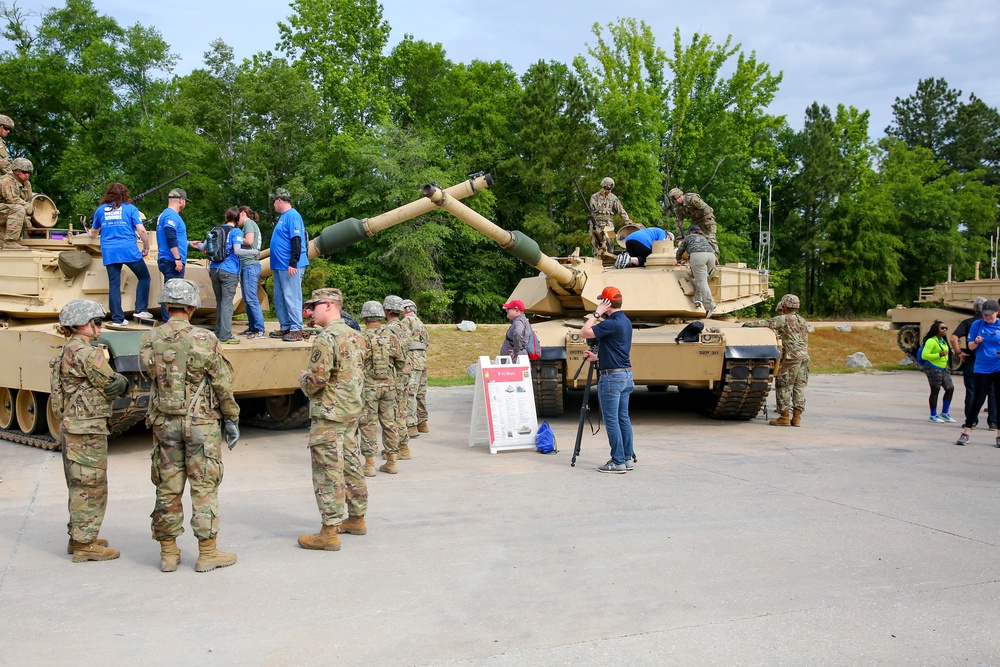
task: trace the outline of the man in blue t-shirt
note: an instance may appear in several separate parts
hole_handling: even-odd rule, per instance
[[[607,286],[600,295],[601,300],[595,312],[589,316],[580,334],[584,339],[596,339],[600,342],[597,355],[589,350],[584,354],[586,361],[598,363],[598,393],[605,426],[611,449],[611,459],[597,470],[608,473],[624,473],[634,468],[633,434],[628,409],[629,399],[634,387],[630,356],[632,336],[632,324],[621,309],[623,293],[615,287]],[[605,321],[598,322],[604,314],[609,315]]]
[[[654,241],[673,240],[673,235],[658,227],[651,227],[638,230],[628,235],[625,241],[626,252],[621,253],[616,260],[615,268],[625,268],[629,266],[644,266],[647,258],[652,252]]]
[[[113,325],[125,325],[129,323],[125,318],[121,300],[121,266],[127,266],[139,281],[136,289],[134,313],[136,317],[153,318],[147,310],[150,284],[150,275],[144,260],[150,249],[149,238],[136,207],[132,204],[128,188],[120,183],[110,183],[93,217],[93,224],[88,233],[92,236],[100,236],[102,257],[107,272],[109,283],[108,303]],[[143,247],[140,252],[136,240],[138,235]]]
[[[157,222],[156,234],[158,249],[158,255],[157,262],[159,270],[163,276],[163,284],[173,278],[183,278],[187,261],[188,241],[186,226],[180,214],[184,209],[188,200],[185,189],[175,188],[168,193],[168,205],[160,215]],[[165,304],[161,308],[162,321],[166,322],[169,318]]]
[[[279,323],[279,331],[269,333],[270,337],[281,338],[286,341],[303,341],[302,298],[302,279],[305,268],[309,264],[304,223],[300,214],[292,207],[290,194],[287,189],[278,188],[272,196],[274,209],[280,216],[272,235],[270,245],[270,264],[274,277],[274,304]]]

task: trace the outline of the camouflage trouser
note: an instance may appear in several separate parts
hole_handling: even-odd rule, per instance
[[[702,230],[712,246],[717,258],[719,255],[719,248],[716,236],[717,226],[716,222],[714,218],[707,218],[698,224]]]
[[[377,433],[379,424],[382,428],[382,437],[384,449],[388,452],[399,454],[399,433],[397,411],[397,398],[394,380],[387,380],[377,384],[365,385],[363,394],[364,408],[359,427],[362,455],[366,457],[375,457],[378,447]]]
[[[90,543],[96,540],[105,515],[108,495],[108,488],[106,471],[107,459],[107,436],[103,434],[71,434],[63,431],[60,436],[63,453],[64,471],[69,495],[68,508],[69,512],[68,533],[73,540],[84,543]]]
[[[192,505],[191,529],[199,541],[215,537],[219,529],[218,489],[223,477],[223,465],[221,459],[222,434],[219,421],[191,424],[191,435],[185,436],[185,417],[158,417],[153,426],[154,445],[151,455],[151,479],[156,488],[156,500],[152,515],[152,538],[158,541],[179,536],[184,530],[183,524],[184,514],[182,499],[185,483],[189,480]]]
[[[407,426],[414,426],[427,420],[426,399],[427,373],[426,350],[411,351],[413,358],[413,370],[409,380],[406,419]]]
[[[323,525],[339,525],[343,519],[345,508],[350,516],[365,516],[367,509],[367,487],[363,472],[363,461],[360,456],[357,438],[359,417],[342,423],[313,417],[308,441],[311,453],[313,487]]]
[[[775,377],[775,385],[777,409],[779,413],[794,409],[804,410],[805,404],[805,389],[808,382],[809,373],[808,366],[808,359],[793,361],[782,361]]]
[[[409,374],[397,374],[396,385],[397,407],[396,414],[400,437],[399,438],[399,444],[408,446],[409,438],[407,427],[407,412],[406,408],[408,401],[408,395],[410,379],[417,372],[412,372]]]
[[[5,241],[12,241],[16,242],[20,239],[22,230],[27,216],[25,207],[22,205],[0,204],[0,237]]]
[[[593,257],[601,257],[603,252],[612,253],[614,252],[615,235],[613,222],[610,221],[600,222],[598,227],[592,227],[590,231],[593,253]]]

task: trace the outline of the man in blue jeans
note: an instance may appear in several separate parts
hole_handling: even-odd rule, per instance
[[[92,236],[99,236],[103,261],[107,272],[109,284],[108,303],[113,325],[120,326],[130,324],[124,315],[121,296],[121,269],[126,265],[138,280],[134,303],[134,313],[136,317],[150,319],[153,315],[147,311],[150,283],[150,275],[145,263],[150,247],[147,231],[143,225],[138,209],[132,204],[128,188],[120,183],[111,183],[94,214],[92,226],[88,233]],[[142,250],[138,248],[137,237],[142,242]]]
[[[587,361],[598,364],[598,394],[611,450],[611,459],[596,470],[600,472],[622,474],[634,468],[633,432],[628,412],[629,399],[634,387],[630,358],[632,335],[632,324],[621,309],[622,295],[619,289],[607,285],[600,295],[601,300],[595,312],[589,315],[580,335],[585,339],[597,339],[599,343],[598,355],[588,350],[584,356]],[[608,318],[600,323],[600,318],[606,314]]]
[[[292,206],[290,193],[287,189],[277,188],[272,196],[274,209],[280,216],[272,234],[270,245],[270,264],[274,278],[274,304],[280,330],[271,332],[269,336],[290,342],[303,341],[302,290],[303,273],[309,263],[305,229],[302,217]]]

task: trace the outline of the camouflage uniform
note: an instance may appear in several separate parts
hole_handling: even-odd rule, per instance
[[[4,140],[0,137],[0,176],[12,173],[11,162]]]
[[[192,326],[184,317],[172,316],[168,322],[141,336],[140,358],[153,379],[146,422],[153,432],[151,479],[156,488],[155,507],[151,515],[153,539],[159,541],[175,538],[184,531],[182,496],[186,480],[190,480],[192,507],[191,528],[200,542],[214,539],[219,529],[218,489],[223,477],[221,420],[238,421],[240,412],[232,391],[232,367],[222,354],[218,339],[211,331]]]
[[[409,350],[410,343],[413,342],[410,326],[400,318],[388,321],[385,325],[399,340],[403,348],[405,360],[403,367],[397,370],[396,376],[397,408],[397,422],[400,434],[399,443],[401,448],[405,445],[408,449],[409,436],[406,423],[409,386],[411,377],[414,373],[413,366],[412,354]]]
[[[766,327],[772,329],[780,336],[782,343],[782,352],[779,367],[775,377],[775,386],[778,413],[786,412],[790,409],[805,410],[805,391],[809,375],[808,364],[809,360],[808,349],[808,324],[797,312],[788,312],[772,318],[743,323],[743,327]]]
[[[363,465],[358,446],[358,430],[363,408],[362,402],[364,382],[364,337],[346,325],[343,319],[336,319],[316,335],[312,345],[309,365],[301,381],[302,390],[310,400],[311,427],[309,437],[314,491],[323,526],[337,526],[342,524],[345,506],[350,517],[363,517],[367,509],[367,488],[362,469]]]
[[[605,196],[600,190],[590,197],[590,206],[598,227],[590,230],[591,238],[595,257],[600,257],[602,252],[613,253],[615,236],[614,223],[614,217],[617,213],[625,224],[631,223],[630,219],[617,196],[610,192]]]
[[[429,334],[427,329],[415,312],[410,311],[406,313],[402,320],[407,326],[411,335],[411,340],[408,349],[412,366],[412,370],[408,387],[408,398],[406,408],[406,427],[414,426],[427,421],[426,396],[428,371],[427,366],[427,350],[429,343]]]
[[[111,416],[111,396],[105,393],[119,376],[101,351],[79,335],[73,335],[64,346],[60,355],[51,360],[51,408],[60,425],[60,442],[62,446],[64,470],[69,494],[69,515],[68,532],[72,540],[81,543],[90,543],[96,540],[105,514],[108,494],[107,479],[107,464],[108,420]]]
[[[675,217],[678,223],[686,219],[699,226],[710,243],[716,255],[719,256],[719,248],[716,237],[716,223],[713,210],[697,193],[685,193],[683,204],[674,204]]]
[[[385,324],[375,328],[366,328],[362,333],[367,341],[364,356],[364,379],[363,400],[364,408],[360,423],[361,451],[364,457],[374,457],[378,447],[377,436],[378,424],[382,427],[383,447],[387,453],[398,454],[400,433],[397,412],[399,408],[397,401],[396,374],[405,365],[406,357],[399,339]]]
[[[17,243],[21,236],[21,232],[24,225],[30,203],[33,196],[30,181],[20,182],[11,172],[0,177],[0,237],[5,242]]]

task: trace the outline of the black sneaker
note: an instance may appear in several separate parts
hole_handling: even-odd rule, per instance
[[[1000,448],[1000,437],[996,438],[996,447],[999,448]]]
[[[963,432],[958,438],[955,443],[957,445],[963,446],[969,443],[969,436]]]
[[[998,426],[995,424],[988,424],[988,428],[991,430],[997,430]]]
[[[597,471],[605,473],[610,473],[623,474],[627,471],[625,463],[620,464],[611,459],[605,464],[597,468]]]

